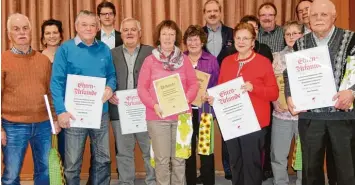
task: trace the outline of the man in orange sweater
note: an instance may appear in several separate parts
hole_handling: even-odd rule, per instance
[[[31,41],[31,26],[28,18],[21,14],[16,13],[11,15],[8,19],[7,24],[8,37],[12,44],[12,48],[2,53],[1,82],[1,96],[2,102],[1,113],[1,140],[3,155],[4,169],[1,181],[3,185],[7,185],[20,184],[19,174],[22,167],[23,162],[28,143],[30,143],[33,153],[34,167],[34,184],[49,184],[48,167],[48,156],[51,145],[51,126],[49,120],[43,95],[50,95],[49,85],[51,73],[51,62],[46,56],[32,49],[30,45]]]

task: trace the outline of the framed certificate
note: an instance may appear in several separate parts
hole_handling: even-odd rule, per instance
[[[285,87],[283,74],[277,74],[279,75],[275,75],[277,83],[279,89],[279,93],[278,100],[277,100],[279,103],[282,109],[283,109],[287,110],[288,108],[287,102],[285,96]]]
[[[174,74],[169,76],[153,81],[154,86],[159,105],[162,111],[162,116],[163,118],[176,114],[186,111],[189,109],[188,103],[185,94],[183,87],[181,83],[180,76],[179,74]]]
[[[232,80],[211,88],[207,90],[210,96],[214,97],[214,101],[213,106],[223,138],[225,141],[255,132],[260,130],[260,126],[258,121],[248,93],[242,93],[241,87],[244,83],[243,77],[239,77],[233,80]]]
[[[101,124],[102,112],[103,106],[102,99],[106,84],[106,79],[104,78],[86,76],[74,75],[68,75],[67,78],[65,97],[65,104],[66,110],[74,116],[76,120],[71,120],[70,123],[71,127],[88,128],[100,129]]]
[[[335,83],[332,65],[329,54],[328,46],[320,46],[317,47],[287,54],[285,56],[290,87],[292,98],[297,111],[307,110],[334,106],[336,102],[332,100],[335,94],[337,93]]]
[[[120,118],[121,130],[122,134],[130,134],[134,133],[145,132],[147,131],[146,114],[146,108],[138,96],[137,91],[136,89],[132,89],[128,90],[116,91],[116,95],[119,100],[118,109]]]
[[[199,88],[198,93],[195,99],[191,104],[195,105],[196,106],[201,107],[203,102],[202,101],[201,97],[204,95],[205,95],[208,85],[209,81],[211,75],[207,73],[197,70],[195,70],[196,74],[199,84]]]

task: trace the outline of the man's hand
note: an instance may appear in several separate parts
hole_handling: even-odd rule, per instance
[[[340,91],[333,97],[333,101],[337,100],[337,102],[335,104],[335,108],[343,110],[347,110],[351,107],[352,103],[353,105],[354,97],[351,90],[342,90],[344,91]]]
[[[159,118],[162,118],[162,111],[159,106],[160,105],[156,104],[154,106],[154,110],[156,114]]]
[[[2,146],[6,146],[7,142],[7,140],[6,133],[4,129],[1,129],[1,144]]]
[[[119,100],[116,95],[117,94],[113,94],[111,98],[109,100],[110,103],[116,105],[120,104],[119,103]]]
[[[293,103],[292,97],[290,96],[291,97],[287,97],[287,99],[288,109],[293,116],[295,116],[301,112],[302,111],[295,111],[294,109],[296,108]]]
[[[70,119],[75,120],[75,118],[72,114],[68,112],[65,112],[58,115],[58,122],[60,127],[63,128],[70,128]]]
[[[113,93],[111,88],[107,86],[106,87],[102,98],[102,102],[104,103],[112,97]]]
[[[281,113],[288,112],[288,109],[286,109],[282,108],[279,102],[278,101],[274,101],[273,104],[275,111]]]
[[[61,129],[61,127],[59,125],[58,121],[54,121],[53,123],[55,128],[55,134],[56,134],[60,133]]]

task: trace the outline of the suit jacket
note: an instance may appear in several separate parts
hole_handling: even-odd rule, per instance
[[[128,71],[128,67],[124,56],[123,50],[123,46],[121,44],[121,46],[114,48],[111,50],[113,61],[115,66],[117,81],[117,89],[114,91],[121,90],[126,90],[127,88]],[[144,61],[147,56],[151,55],[152,51],[154,48],[151,46],[141,44],[138,53],[134,66],[133,72],[134,84],[134,88],[138,87],[137,86],[138,80],[138,76],[142,65]],[[119,117],[117,105],[112,105],[114,104],[109,103],[109,112],[111,120],[119,120]]]
[[[265,44],[261,43],[257,40],[255,40],[255,44],[254,51],[262,55],[270,60],[270,62],[273,62],[273,56],[270,48]],[[220,62],[220,66],[224,58],[230,55],[234,54],[238,52],[235,47],[234,45],[226,49],[222,52],[220,54],[221,61]]]
[[[233,29],[222,24],[222,31],[221,29],[222,37],[222,48],[218,56],[216,57],[219,62],[220,65],[222,61],[221,54],[225,50],[231,46],[233,46],[234,42],[233,35]],[[203,28],[208,38],[208,28],[209,27],[205,26]],[[208,52],[210,53],[205,45],[203,49]]]
[[[121,33],[119,31],[115,30],[115,47],[117,47],[123,44],[122,38],[121,37]],[[97,32],[96,37],[97,40],[101,40],[101,30]]]

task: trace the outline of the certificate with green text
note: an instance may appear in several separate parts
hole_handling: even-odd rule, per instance
[[[176,114],[186,111],[189,109],[188,103],[185,94],[181,81],[180,76],[179,74],[175,74],[153,81],[153,82],[156,94],[160,108],[162,111],[162,116],[163,118]]]

